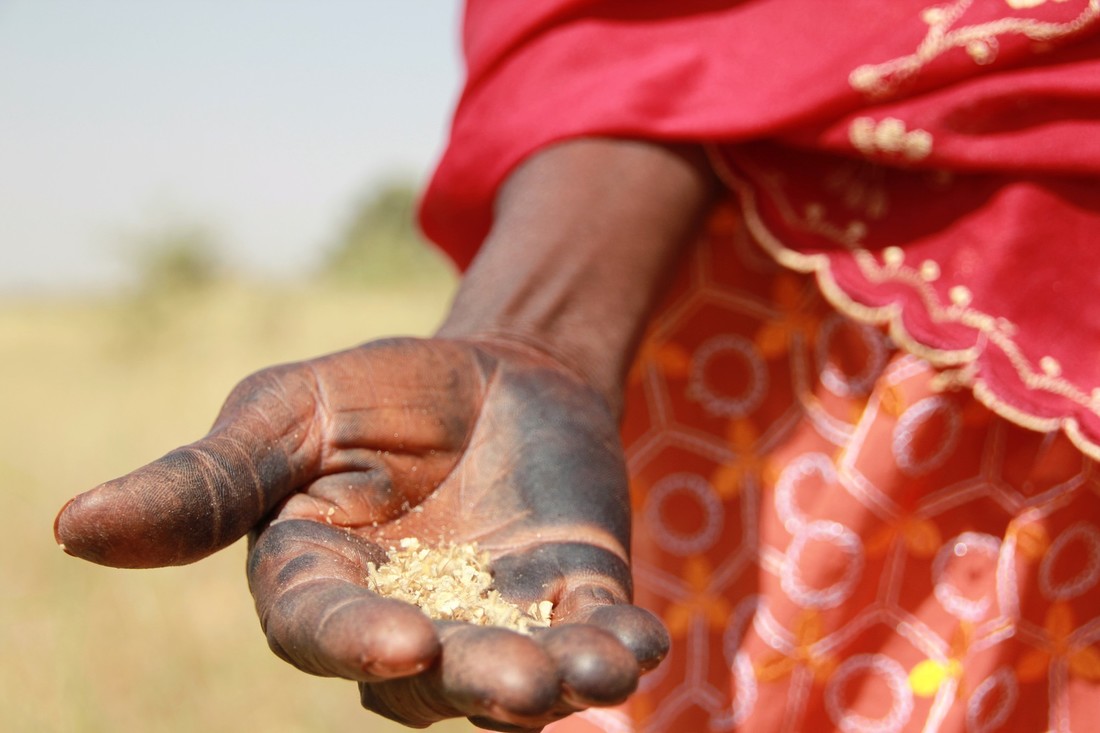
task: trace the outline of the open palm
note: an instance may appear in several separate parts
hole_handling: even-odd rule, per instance
[[[599,394],[555,361],[535,350],[508,342],[400,339],[377,342],[319,359],[268,369],[246,379],[233,391],[208,437],[77,498],[58,516],[57,535],[72,554],[109,565],[143,567],[192,562],[252,531],[247,572],[263,626],[274,652],[307,672],[359,680],[364,706],[410,725],[422,726],[446,717],[466,716],[487,728],[530,731],[583,707],[618,703],[634,689],[640,672],[656,664],[667,650],[667,636],[656,618],[632,605],[628,556],[630,518],[624,466],[614,419]],[[385,560],[385,550],[409,536],[426,543],[475,542],[491,555],[496,588],[522,608],[541,599],[554,602],[553,627],[529,637],[501,629],[431,621],[417,609],[366,590],[366,564]]]

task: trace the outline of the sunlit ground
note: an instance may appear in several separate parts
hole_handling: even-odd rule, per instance
[[[102,568],[62,555],[53,542],[51,526],[56,511],[70,495],[135,467],[206,431],[226,393],[240,377],[267,365],[336,350],[382,334],[426,334],[437,322],[452,290],[450,281],[436,281],[392,292],[365,293],[324,287],[226,284],[167,300],[115,298],[0,302],[0,473],[6,510],[0,516],[0,650],[0,728],[13,731],[237,733],[247,729],[277,733],[406,730],[360,710],[354,683],[306,676],[270,654],[260,631],[243,578],[244,550],[242,542],[194,566],[159,570],[125,571]],[[470,730],[464,722],[433,726],[441,733]]]

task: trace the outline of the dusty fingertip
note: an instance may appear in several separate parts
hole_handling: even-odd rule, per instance
[[[609,632],[633,654],[642,672],[654,669],[667,655],[671,645],[669,633],[659,618],[648,610],[632,605],[610,605],[596,609],[587,620]]]
[[[414,675],[426,670],[439,658],[442,648],[436,629],[429,619],[417,609],[395,602],[386,611],[384,616],[376,611],[373,615],[381,619],[363,632],[362,643],[366,645],[359,658],[360,669],[369,675],[389,679]]]
[[[540,645],[530,638],[509,630],[496,627],[470,627],[451,631],[445,640],[442,661],[442,683],[462,709],[469,713],[488,712],[491,718],[501,720],[510,718],[514,720],[538,719],[551,711],[558,699],[561,682],[556,666]],[[517,730],[530,730],[522,726]]]
[[[96,542],[93,537],[88,537],[85,528],[96,526],[95,517],[101,513],[101,501],[96,500],[93,492],[88,492],[69,499],[54,518],[53,529],[55,540],[63,552],[70,556],[102,564],[113,564],[109,548],[102,542]],[[93,521],[88,521],[89,515]]]
[[[132,505],[122,500],[118,491],[110,489],[111,484],[105,484],[68,500],[55,519],[54,528],[55,539],[68,555],[98,564],[120,568],[146,568],[177,564],[188,561],[181,549],[179,541],[165,540],[157,534],[156,528],[141,515],[134,513]]]
[[[564,694],[568,702],[576,707],[605,706],[621,703],[636,689],[641,672],[640,666],[633,653],[608,631],[590,625],[568,625],[553,628],[539,639],[549,655],[557,664],[562,677]]]

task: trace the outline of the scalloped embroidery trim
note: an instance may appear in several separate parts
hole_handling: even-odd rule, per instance
[[[886,326],[891,340],[905,350],[943,370],[945,381],[970,388],[979,401],[998,415],[1020,426],[1040,432],[1063,431],[1079,451],[1100,462],[1100,444],[1086,436],[1075,416],[1043,417],[1029,412],[999,397],[986,380],[976,374],[974,365],[991,344],[997,347],[1016,370],[1020,381],[1030,388],[1060,396],[1100,416],[1100,389],[1088,394],[1061,377],[1057,362],[1049,357],[1042,357],[1039,370],[1033,367],[1012,338],[1016,328],[1009,321],[970,308],[967,297],[955,298],[960,301],[945,307],[919,270],[905,267],[898,261],[881,266],[870,251],[858,248],[851,227],[840,229],[814,216],[799,222],[804,229],[831,239],[851,251],[863,275],[871,282],[900,282],[913,288],[930,317],[937,322],[956,323],[978,331],[978,339],[973,347],[951,350],[930,346],[915,338],[904,325],[903,305],[894,302],[883,306],[869,306],[855,301],[838,283],[833,275],[831,258],[824,254],[805,254],[785,245],[768,227],[758,209],[755,186],[734,172],[714,147],[707,147],[710,161],[720,179],[737,196],[744,220],[756,242],[783,267],[815,276],[823,295],[838,311],[861,322]],[[774,200],[782,215],[792,221],[799,221],[783,196],[776,189]]]

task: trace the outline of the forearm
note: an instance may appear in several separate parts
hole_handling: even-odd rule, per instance
[[[620,410],[623,382],[651,310],[662,291],[685,244],[691,240],[713,194],[713,178],[700,151],[624,140],[594,139],[562,143],[533,156],[511,175],[498,196],[494,227],[464,279],[451,310],[438,335],[446,337],[488,337],[512,339],[551,353],[605,395],[613,411]]]

